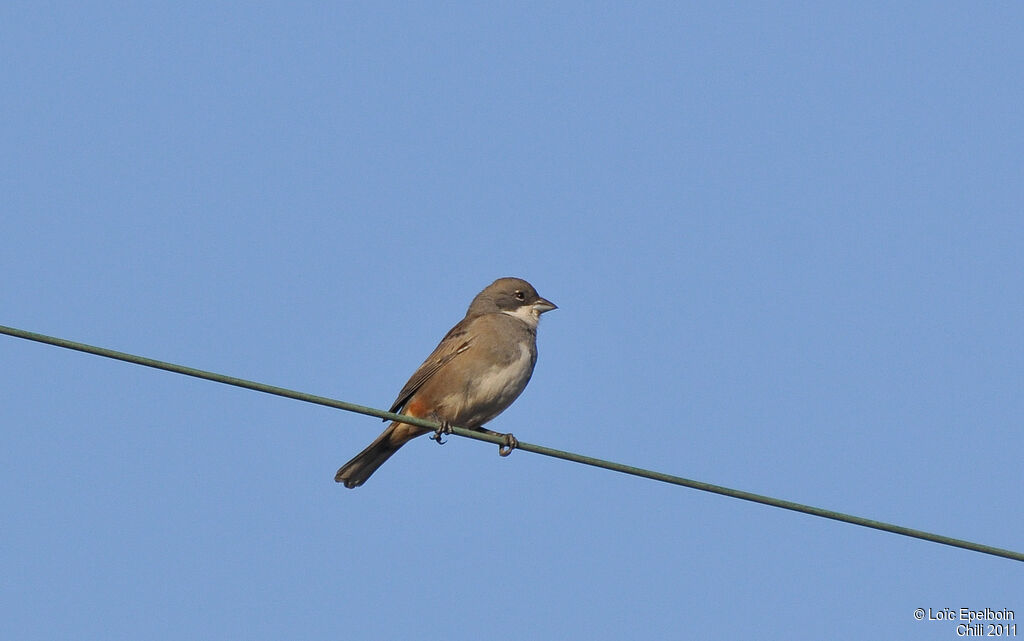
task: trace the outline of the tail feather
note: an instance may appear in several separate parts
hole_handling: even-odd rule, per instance
[[[335,481],[343,483],[346,488],[354,488],[360,486],[385,462],[403,445],[421,432],[409,434],[409,430],[402,430],[398,427],[412,428],[405,424],[393,423],[368,446],[339,469],[335,477]]]

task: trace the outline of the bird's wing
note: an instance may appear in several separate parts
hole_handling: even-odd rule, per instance
[[[389,411],[399,413],[411,397],[430,377],[457,356],[469,349],[472,343],[472,338],[467,330],[473,318],[465,318],[450,330],[427,359],[419,367],[402,389]]]

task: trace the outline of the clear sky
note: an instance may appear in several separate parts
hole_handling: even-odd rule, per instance
[[[1024,5],[1017,3],[219,3],[8,3],[0,9],[0,323],[384,409],[478,291],[499,276],[523,276],[560,307],[540,323],[538,368],[524,396],[489,426],[536,443],[1019,551],[1024,550],[1024,257]],[[383,429],[378,420],[0,336],[0,637],[7,639],[953,639],[957,622],[914,620],[914,608],[1013,609],[1024,627],[1024,564],[519,452],[499,459],[495,447],[455,437],[443,448],[422,438],[406,446],[361,489],[334,484],[333,472]]]

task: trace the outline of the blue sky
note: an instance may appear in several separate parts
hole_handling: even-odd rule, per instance
[[[383,408],[481,288],[499,276],[521,276],[561,307],[540,324],[538,365],[528,390],[490,426],[536,443],[1006,548],[1024,550],[1021,508],[1024,396],[1024,87],[1023,8],[1017,3],[664,3],[300,4],[8,2],[0,10],[0,323]],[[405,447],[363,487],[349,492],[333,482],[333,472],[383,428],[377,420],[0,336],[0,485],[0,637],[24,639],[292,639],[956,638],[955,622],[914,621],[914,608],[1009,608],[1024,616],[1024,569],[1019,563],[518,452],[501,460],[492,446],[453,437],[443,449],[422,438]]]

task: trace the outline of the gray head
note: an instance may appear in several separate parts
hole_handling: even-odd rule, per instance
[[[467,316],[474,316],[489,313],[507,313],[520,318],[535,326],[540,314],[558,308],[555,304],[539,296],[533,286],[525,280],[509,277],[496,280],[477,295],[471,303],[467,312]]]

